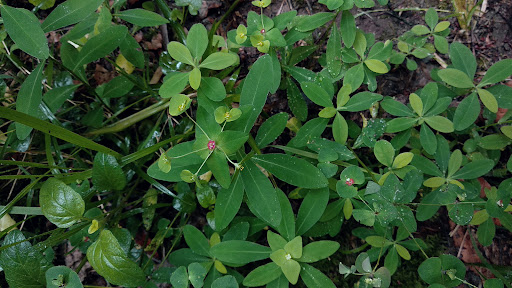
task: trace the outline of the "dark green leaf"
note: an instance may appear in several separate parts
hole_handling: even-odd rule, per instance
[[[500,82],[504,80],[512,74],[512,59],[505,59],[496,63],[488,69],[486,73],[478,85],[478,87],[482,87],[490,84],[494,84]]]
[[[480,103],[475,93],[471,93],[471,94],[462,100],[457,107],[454,116],[453,120],[454,128],[457,131],[463,130],[467,128],[473,124],[479,116],[481,108],[480,107]]]
[[[494,236],[495,236],[496,228],[492,218],[490,218],[478,226],[477,234],[478,242],[484,246],[489,246],[492,244]]]
[[[54,9],[41,25],[42,28],[46,33],[51,31],[56,30],[69,25],[77,23],[90,16],[94,12],[96,11],[103,1],[104,0],[93,0],[89,1],[77,0],[69,0],[57,6]]]
[[[475,160],[465,165],[452,176],[453,179],[464,179],[462,180],[471,179],[475,179],[487,173],[493,168],[495,164],[493,160],[487,159],[483,159],[479,160]]]
[[[41,59],[45,59],[49,57],[49,50],[47,40],[39,21],[34,14],[27,10],[22,8],[13,8],[3,4],[1,11],[3,22],[5,29],[13,41],[17,44],[20,49],[34,57]],[[44,65],[42,62],[40,65]]]
[[[278,136],[282,134],[286,126],[288,118],[288,114],[284,112],[274,115],[266,120],[260,127],[255,138],[258,147],[262,148],[266,146],[276,140]]]
[[[435,155],[437,148],[437,140],[435,135],[431,129],[425,124],[422,124],[420,130],[420,142],[425,151],[431,155]]]
[[[308,288],[316,288],[320,287],[327,288],[334,288],[336,287],[328,277],[324,274],[315,268],[309,265],[310,264],[303,263],[302,265],[301,263],[302,269],[300,275],[302,279]]]
[[[301,32],[305,32],[313,30],[325,24],[330,21],[334,17],[334,13],[324,12],[320,12],[312,15],[304,16],[299,20],[297,24],[296,29]]]
[[[333,107],[332,100],[328,93],[320,86],[317,84],[313,82],[303,82],[299,84],[301,84],[301,88],[308,98],[316,104],[323,107]]]
[[[212,283],[211,288],[238,288],[239,286],[236,280],[236,278],[230,275],[228,275],[218,278]]]
[[[123,76],[119,76],[114,78],[106,84],[102,95],[101,95],[104,99],[115,98],[121,97],[127,94],[134,87],[134,83],[130,81],[130,80]]]
[[[244,168],[241,172],[242,179],[248,200],[248,205],[252,212],[259,218],[274,226],[279,226],[282,217],[279,202],[277,198],[276,192],[269,180],[251,160],[244,163]]]
[[[206,164],[208,168],[212,171],[213,175],[215,178],[223,188],[228,188],[231,182],[231,178],[225,154],[218,149],[215,149],[208,159],[206,160]]]
[[[220,261],[236,264],[245,264],[256,261],[266,259],[270,256],[271,250],[269,247],[264,246],[257,244],[253,242],[236,240],[222,242],[210,248],[211,255],[215,257]]]
[[[94,159],[92,173],[92,181],[95,187],[100,191],[121,190],[125,187],[127,183],[125,174],[121,167],[114,156],[106,154],[100,152],[96,154]]]
[[[476,62],[475,57],[469,48],[463,44],[459,42],[453,42],[450,46],[450,58],[453,64],[454,68],[464,72],[470,79],[474,78],[477,66]]]
[[[467,74],[459,70],[451,68],[447,68],[442,70],[438,71],[438,76],[445,82],[450,85],[454,87],[461,88],[473,88],[474,86],[472,79],[470,79]]]
[[[301,205],[297,216],[296,225],[296,235],[302,235],[317,223],[321,217],[324,211],[327,206],[329,198],[329,189],[325,188],[320,188],[322,189],[309,190]]]
[[[85,203],[80,195],[67,185],[55,178],[49,178],[42,186],[40,191],[39,202],[43,213],[48,220],[60,228],[67,228],[69,227],[81,219],[85,209]]]
[[[234,176],[230,186],[228,189],[222,188],[218,193],[215,208],[215,222],[217,230],[220,231],[227,227],[236,215],[241,205],[244,193],[242,181],[238,173],[238,176]]]
[[[338,26],[335,22],[331,31],[331,33],[327,43],[326,58],[327,64],[327,68],[330,74],[334,77],[338,76],[341,71],[342,66],[341,57],[341,35],[338,29]]]
[[[252,271],[244,278],[243,285],[250,287],[255,287],[262,286],[266,284],[271,282],[279,277],[282,273],[281,269],[278,265],[273,262],[271,262],[264,265],[260,266]]]
[[[328,183],[324,175],[314,166],[305,160],[285,154],[263,154],[261,155],[257,155],[252,158],[255,163],[261,166],[281,180],[292,185],[304,188],[317,188],[326,187]]]
[[[382,95],[374,93],[368,92],[360,92],[351,97],[349,101],[343,106],[343,111],[356,112],[357,112],[369,109],[374,103],[381,100],[382,99]]]
[[[62,280],[62,284],[66,287],[70,287],[83,288],[79,277],[76,272],[65,266],[54,266],[46,271],[45,275],[46,279],[46,288],[61,288],[62,286],[56,285],[56,280],[60,285],[59,276],[60,276]]]
[[[27,114],[32,115],[37,115],[38,111],[42,98],[42,82],[43,76],[44,62],[38,63],[38,65],[26,79],[22,84],[18,93],[18,96],[16,100],[16,111]],[[28,137],[28,136],[32,130],[32,127],[16,122],[16,134],[18,139],[23,140]]]
[[[353,44],[355,40],[356,32],[356,26],[355,19],[351,12],[349,10],[345,10],[342,12],[342,16],[340,24],[340,28],[343,41],[346,47],[352,47]]]
[[[363,83],[364,77],[364,65],[361,63],[352,67],[347,71],[343,80],[343,85],[350,85],[353,91],[357,90],[361,85]]]
[[[158,14],[144,9],[130,9],[128,10],[124,10],[119,13],[119,18],[128,22],[135,25],[142,27],[146,27],[157,26],[169,23],[169,21]]]
[[[100,234],[98,240],[91,245],[87,250],[87,258],[92,267],[109,282],[116,285],[127,286],[143,286],[146,279],[145,275],[141,268],[125,254],[114,235],[108,230],[103,230]]]
[[[414,114],[411,109],[402,103],[398,101],[394,100],[390,98],[385,98],[381,103],[382,108],[387,112],[392,115],[395,116],[400,116],[405,117],[410,116],[414,116]]]

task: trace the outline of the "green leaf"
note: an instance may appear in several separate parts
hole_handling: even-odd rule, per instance
[[[300,262],[311,263],[316,262],[323,259],[327,258],[333,254],[339,249],[340,245],[338,242],[332,241],[324,240],[322,241],[318,241],[310,243],[303,248],[303,252],[302,257],[296,260]]]
[[[323,109],[318,113],[318,115],[319,117],[324,118],[331,118],[335,116],[337,112],[336,108],[332,107],[327,107]]]
[[[188,79],[189,77],[188,73],[176,73],[165,79],[159,90],[159,95],[163,98],[170,98],[176,95],[182,93],[188,83]],[[198,92],[199,94],[199,89]]]
[[[367,46],[367,41],[365,36],[362,32],[358,30],[356,33],[355,41],[353,45],[353,47],[357,54],[362,58],[364,57]]]
[[[120,157],[120,154],[104,146],[84,137],[65,129],[61,127],[39,119],[27,114],[15,111],[5,107],[0,107],[0,118],[8,119],[12,121],[18,122],[31,127],[35,129],[78,146],[100,152],[107,153]]]
[[[484,288],[504,288],[504,285],[502,280],[501,279],[493,278],[488,278],[484,283]]]
[[[448,172],[447,176],[450,177],[456,172],[458,171],[461,166],[462,162],[462,154],[460,150],[458,149],[456,149],[451,155],[448,164]]]
[[[295,83],[289,78],[286,79],[287,87],[287,94],[288,104],[294,116],[301,121],[307,121],[308,109],[307,104],[304,99],[301,92]]]
[[[89,1],[77,0],[69,0],[61,4],[57,5],[50,15],[47,16],[45,20],[41,25],[42,28],[45,33],[55,30],[59,29],[66,26],[77,23],[90,16],[94,12],[96,11],[103,1],[101,0],[93,0]]]
[[[301,264],[302,268],[300,275],[302,279],[308,288],[322,287],[323,288],[334,288],[336,287],[328,277],[320,271],[306,263]]]
[[[512,59],[505,59],[496,63],[488,69],[486,73],[478,85],[478,87],[482,87],[490,84],[494,84],[500,82],[504,80],[512,74]]]
[[[281,135],[284,130],[286,126],[289,115],[284,112],[276,114],[266,120],[260,127],[255,138],[258,147],[262,148],[268,145],[278,138],[277,137]]]
[[[480,103],[477,98],[476,93],[472,93],[462,100],[457,107],[453,118],[454,130],[459,131],[466,129],[474,123],[478,117],[480,113],[481,108],[480,107]]]
[[[180,115],[186,111],[190,106],[192,101],[187,95],[179,94],[174,94],[169,102],[169,107],[168,111],[171,116],[176,116]]]
[[[100,234],[98,240],[91,245],[87,250],[87,257],[92,267],[111,284],[123,286],[143,286],[146,279],[145,275],[141,268],[125,254],[114,235],[108,230],[103,230]]]
[[[131,9],[122,11],[118,15],[120,19],[124,20],[132,24],[142,27],[148,27],[157,26],[169,23],[169,21],[158,14],[144,9]]]
[[[356,94],[349,99],[347,103],[343,106],[341,111],[357,112],[362,111],[369,109],[376,102],[381,100],[382,99],[382,95],[365,91]]]
[[[269,180],[251,160],[244,163],[244,169],[240,172],[241,174],[248,201],[248,205],[252,212],[259,218],[274,226],[278,226],[281,222],[281,212],[279,202],[277,198],[276,192]]]
[[[245,277],[243,281],[243,285],[250,287],[255,287],[262,286],[266,284],[271,282],[279,277],[282,273],[281,269],[278,265],[273,262],[271,262],[264,265],[260,266],[252,271]]]
[[[48,268],[43,259],[43,255],[33,248],[28,241],[24,241],[25,239],[21,231],[16,229],[9,232],[5,237],[2,244],[2,248],[11,244],[18,243],[14,245],[4,249],[0,255],[0,264],[5,274],[5,279],[9,285],[9,287],[16,288],[23,288],[27,287],[34,288],[45,287],[45,272]]]
[[[125,174],[121,167],[114,156],[106,154],[100,152],[96,154],[94,159],[92,173],[92,181],[96,189],[100,191],[121,190],[125,187],[127,183]]]
[[[412,27],[411,31],[415,34],[419,36],[425,35],[430,33],[430,29],[427,27],[423,25],[416,25]]]
[[[423,103],[420,97],[416,94],[415,93],[411,93],[409,96],[409,101],[413,109],[420,117],[423,116]]]
[[[431,129],[424,122],[421,126],[420,131],[420,142],[425,151],[431,155],[434,155],[436,152],[438,143],[435,135]]]
[[[352,67],[347,71],[343,80],[343,85],[350,85],[353,91],[357,90],[361,85],[363,83],[364,77],[364,65],[361,63]]]
[[[126,26],[119,25],[115,25],[108,28],[99,34],[89,39],[84,45],[78,54],[76,61],[73,67],[69,67],[72,71],[76,71],[81,66],[92,62],[104,57],[109,54],[117,48],[123,41],[126,36],[128,31]]]
[[[79,84],[77,85],[70,85],[58,87],[52,89],[47,92],[43,95],[43,100],[48,107],[52,113],[56,113],[59,109],[64,104],[66,100],[70,99],[73,95],[75,90],[81,85]],[[17,100],[19,103],[19,94]]]
[[[206,77],[201,80],[201,84],[198,89],[197,93],[205,95],[208,98],[213,101],[221,101],[225,99],[226,97],[226,90],[221,80],[215,77]]]
[[[238,130],[248,133],[253,126],[255,122],[262,110],[273,82],[273,79],[267,75],[268,71],[272,65],[272,61],[270,55],[266,55],[259,58],[252,66],[244,82],[240,97],[240,107],[248,105],[252,106],[252,109],[245,121],[236,121]]]
[[[351,12],[348,10],[343,10],[340,24],[340,28],[342,36],[343,43],[344,43],[346,47],[351,48],[355,40],[356,34],[356,26],[355,19]]]
[[[480,99],[486,108],[490,110],[491,112],[496,113],[497,113],[498,109],[498,104],[496,99],[492,93],[487,90],[478,88],[477,90],[478,96],[479,94]]]
[[[130,92],[133,87],[134,87],[134,83],[125,77],[121,75],[121,76],[116,77],[111,80],[107,83],[105,85],[101,97],[105,99],[116,98],[122,97],[123,96]]]
[[[144,55],[140,46],[133,36],[129,35],[127,35],[123,41],[121,43],[119,47],[120,49],[121,54],[131,63],[135,66],[139,68],[144,68],[145,60]]]
[[[332,20],[335,15],[335,14],[328,12],[320,12],[315,14],[302,17],[297,24],[296,29],[301,32],[305,32],[313,30],[325,24],[331,20]]]
[[[190,65],[195,66],[195,63],[191,53],[187,47],[181,43],[175,41],[171,41],[168,45],[167,49],[169,53],[170,56],[174,59],[180,62]]]
[[[62,286],[57,284],[65,285],[65,287],[72,287],[83,288],[79,277],[76,272],[65,266],[54,266],[46,271],[45,275],[46,279],[46,288],[61,288]],[[62,282],[59,281],[62,279]]]
[[[493,243],[493,239],[495,235],[496,229],[494,222],[492,218],[489,218],[478,227],[477,234],[478,242],[484,246],[489,246]]]
[[[439,177],[443,177],[444,175],[434,163],[423,156],[415,155],[411,163],[414,166],[425,174]]]
[[[231,240],[222,242],[210,248],[210,253],[219,260],[225,262],[236,264],[245,264],[269,258],[271,251],[270,247],[263,246],[253,242],[237,240]]]
[[[208,33],[205,27],[201,23],[196,23],[191,27],[187,36],[186,44],[193,58],[197,60],[201,59],[208,46]]]
[[[414,116],[414,114],[409,107],[398,101],[394,100],[390,98],[385,98],[381,103],[382,108],[387,112],[392,115],[395,116],[400,116],[405,117],[410,116]]]
[[[224,188],[228,188],[231,182],[231,178],[229,170],[229,167],[227,163],[225,154],[218,149],[215,149],[208,159],[206,160],[206,164],[208,168],[212,171],[213,175],[219,184]]]
[[[448,53],[449,49],[448,42],[446,38],[442,36],[437,35],[433,35],[434,39],[434,45],[437,50],[441,53],[445,54]]]
[[[312,227],[318,222],[327,206],[329,198],[329,189],[325,188],[320,188],[322,189],[309,190],[300,207],[297,215],[296,226],[296,234],[301,235],[308,231]]]
[[[382,61],[374,59],[368,59],[364,61],[364,64],[372,71],[376,73],[383,74],[388,72],[389,70],[387,66]]]
[[[194,68],[189,74],[189,79],[190,87],[195,90],[196,90],[199,88],[201,81],[201,73],[199,68],[195,67]]]
[[[342,66],[341,57],[341,35],[338,29],[338,25],[335,23],[332,28],[330,36],[328,40],[327,45],[326,54],[327,68],[331,76],[335,77],[338,76],[341,71]]]
[[[365,238],[364,240],[373,247],[377,247],[380,248],[388,246],[392,243],[382,236],[373,235]]]
[[[436,32],[441,32],[449,28],[450,22],[448,21],[443,21],[441,22],[440,22],[435,26],[434,31],[434,32],[438,33]]]
[[[203,287],[204,283],[204,279],[206,276],[208,272],[204,266],[199,263],[196,262],[194,263],[189,264],[188,269],[188,274],[189,272],[188,278],[193,287],[198,288]]]
[[[489,172],[493,168],[495,164],[493,160],[487,159],[483,159],[479,160],[475,160],[465,165],[452,176],[453,179],[464,179],[462,180],[471,179],[475,179]]]
[[[393,162],[392,168],[395,169],[399,169],[403,168],[409,164],[413,158],[413,156],[414,154],[410,152],[403,152],[396,156],[396,157]]]
[[[385,140],[380,140],[375,144],[374,148],[374,152],[375,156],[379,162],[388,167],[392,167],[393,161],[395,155],[395,151],[391,143]]]
[[[426,12],[425,17],[425,21],[430,28],[433,29],[438,22],[438,15],[434,8],[429,8]]]
[[[222,188],[218,193],[215,208],[215,225],[217,230],[220,231],[227,227],[234,218],[240,208],[242,201],[244,193],[242,181],[238,173],[238,176],[234,176],[231,184],[228,189]]]
[[[211,288],[238,288],[239,286],[236,280],[236,278],[230,275],[228,275],[218,278],[212,283]]]
[[[429,117],[425,117],[424,119],[427,124],[434,129],[440,132],[445,133],[450,133],[454,131],[453,124],[450,120],[444,117],[440,116],[431,116]]]
[[[189,286],[189,278],[186,267],[182,266],[176,269],[172,274],[169,280],[173,287],[180,288],[188,288]]]
[[[69,227],[81,219],[85,209],[85,203],[80,195],[67,185],[61,181],[54,178],[50,178],[42,185],[39,198],[41,209],[46,218],[51,222],[60,228],[67,228]]]
[[[408,129],[412,127],[417,122],[417,118],[402,117],[401,118],[397,118],[390,120],[392,121],[387,122],[386,129],[385,131],[388,133],[394,133],[403,131]]]
[[[290,283],[290,284],[294,285],[297,283],[301,268],[300,264],[296,261],[292,259],[290,259],[285,261],[281,267],[283,273],[287,279]]]
[[[470,79],[474,78],[477,66],[475,57],[472,52],[468,47],[463,44],[459,42],[453,42],[450,46],[450,58],[453,64],[454,68],[464,72]]]
[[[42,84],[43,76],[44,62],[41,62],[32,72],[21,85],[16,101],[16,111],[27,114],[33,115],[37,115],[39,110],[39,106],[41,102],[42,98]],[[18,139],[23,140],[28,137],[33,128],[17,122],[15,123],[16,127],[16,134]]]
[[[281,224],[275,229],[284,237],[290,241],[295,237],[295,216],[291,206],[290,202],[287,197],[282,190],[276,188],[277,195],[279,202],[281,210],[282,215]]]
[[[201,68],[205,68],[215,70],[221,70],[233,65],[237,62],[238,62],[238,57],[236,54],[220,52],[216,52],[211,54],[198,66]]]
[[[398,244],[395,244],[395,247],[399,255],[405,260],[410,260],[411,258],[411,256],[408,250],[404,247]]]
[[[224,131],[219,134],[216,138],[216,146],[228,155],[232,154],[242,147],[242,145],[246,142],[248,138],[248,134],[238,131],[233,131],[227,130],[229,131]]]
[[[292,185],[304,188],[317,188],[326,187],[328,184],[327,180],[320,170],[308,162],[302,159],[285,154],[260,154],[262,155],[257,155],[252,158],[254,162],[281,180]]]
[[[345,144],[347,140],[348,136],[348,125],[346,121],[343,116],[339,113],[338,114],[337,112],[332,125],[332,130],[333,136],[335,141],[341,144]]]
[[[497,134],[492,134],[483,137],[479,139],[478,140],[477,144],[481,147],[488,150],[500,150],[511,144],[511,142],[509,138],[503,135]]]
[[[301,82],[301,88],[308,98],[316,104],[323,107],[333,107],[332,100],[328,93],[320,86],[317,84],[313,82]]]
[[[445,82],[450,85],[454,87],[461,88],[473,88],[474,86],[473,82],[472,81],[467,75],[467,74],[459,70],[451,68],[447,68],[442,70],[438,71],[438,76]]]
[[[3,4],[1,11],[4,27],[10,37],[19,48],[31,56],[41,59],[45,59],[49,57],[49,50],[47,40],[39,21],[33,13],[25,9],[19,8],[14,8]]]

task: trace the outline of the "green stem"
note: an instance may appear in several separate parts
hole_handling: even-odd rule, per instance
[[[115,133],[123,130],[146,118],[151,116],[169,107],[169,99],[165,99],[146,108],[111,125],[100,129],[89,132],[85,135],[92,136],[111,133]]]

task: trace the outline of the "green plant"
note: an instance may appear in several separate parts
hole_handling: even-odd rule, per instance
[[[428,246],[419,236],[422,223],[432,218],[442,208],[456,225],[477,225],[477,241],[486,247],[492,244],[497,229],[512,231],[511,180],[511,112],[495,122],[498,108],[512,109],[511,88],[501,83],[512,75],[512,59],[501,60],[488,69],[480,80],[476,59],[467,47],[457,42],[448,45],[449,21],[440,21],[433,7],[425,12],[426,25],[417,25],[401,36],[381,42],[357,27],[351,8],[374,8],[374,0],[319,1],[330,11],[301,16],[294,10],[271,18],[264,14],[271,1],[252,1],[261,13],[248,12],[246,26],[241,24],[227,33],[227,40],[215,34],[225,16],[208,29],[202,24],[193,24],[185,34],[185,9],[171,10],[164,0],[143,3],[142,8],[126,9],[126,1],[66,1],[44,14],[39,9],[52,9],[51,1],[30,1],[37,7],[32,11],[1,4],[1,64],[8,72],[0,76],[0,143],[2,191],[13,191],[0,205],[0,264],[9,287],[83,287],[77,274],[87,262],[109,285],[153,287],[162,282],[177,287],[287,287],[301,282],[308,287],[335,287],[332,280],[340,277],[317,268],[326,263],[361,287],[388,287],[406,260],[426,258],[417,269],[419,277],[431,287],[454,287],[462,283],[476,287],[465,279],[466,265],[450,254],[427,256]],[[450,58],[450,66],[431,71],[432,81],[402,100],[379,94],[378,79],[404,65],[410,70],[418,68],[414,58],[429,60],[440,52]],[[140,30],[152,35],[157,25],[170,25],[175,36],[153,66],[154,56],[141,47],[133,35]],[[65,242],[82,253],[80,265],[75,269],[53,265],[56,247]],[[350,251],[339,251],[343,240],[334,241],[345,222],[353,218],[359,227],[350,231],[359,246]],[[285,111],[273,114],[264,108],[269,92],[287,98],[292,116]],[[115,74],[108,83],[96,84],[88,64],[111,66]],[[497,279],[486,279],[484,287],[511,287],[510,281],[493,266],[483,261]],[[254,63],[246,63],[236,55],[240,47],[259,56]],[[199,8],[197,1],[175,1],[194,16]],[[51,32],[60,34],[60,44],[49,46],[45,35]],[[330,258],[341,254],[354,254],[354,259],[335,263]],[[149,80],[158,67],[165,75],[161,83]],[[488,179],[491,187],[481,194],[480,176]],[[164,16],[151,11],[156,5]],[[37,18],[48,13],[42,24]],[[229,13],[240,3],[236,0]]]

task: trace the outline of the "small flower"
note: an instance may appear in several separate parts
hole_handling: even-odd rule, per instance
[[[252,4],[258,7],[264,8],[270,5],[271,4],[271,0],[263,0],[259,1],[252,1]]]
[[[269,40],[265,40],[265,37],[262,35],[252,35],[250,39],[252,46],[256,47],[261,53],[267,53],[269,49],[270,45],[270,41]]]
[[[352,186],[354,184],[354,180],[351,178],[346,178],[346,182],[345,182],[348,186]]]
[[[215,149],[216,145],[215,146],[215,141],[211,140],[210,139],[207,145],[207,148],[211,151],[213,151]]]
[[[285,256],[286,260],[290,260],[292,258],[290,254],[286,254]]]
[[[247,39],[247,30],[245,26],[241,24],[240,24],[237,29],[236,32],[237,33],[236,36],[235,41],[236,39],[237,44],[241,44],[245,42]]]

